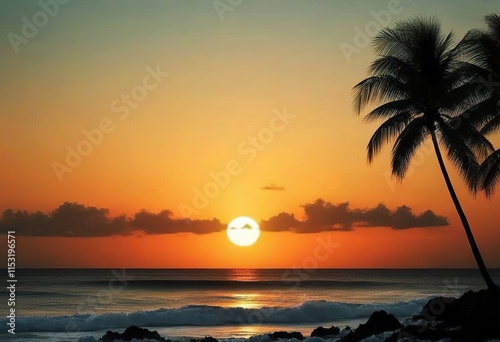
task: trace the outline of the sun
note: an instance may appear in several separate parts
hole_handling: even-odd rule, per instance
[[[227,230],[227,234],[230,241],[234,244],[238,246],[249,246],[255,243],[258,239],[260,235],[260,230],[259,226],[256,221],[249,217],[244,216],[240,216],[232,220],[228,225]]]

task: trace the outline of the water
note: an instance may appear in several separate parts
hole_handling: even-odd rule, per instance
[[[365,321],[374,310],[384,309],[401,319],[416,314],[429,297],[440,295],[457,296],[470,289],[477,290],[484,287],[478,271],[458,269],[441,270],[431,269],[414,270],[332,269],[300,270],[252,269],[205,270],[163,269],[144,270],[136,269],[92,269],[38,270],[18,269],[16,291],[16,336],[7,335],[7,318],[0,319],[0,341],[14,337],[18,341],[96,341],[109,329],[122,332],[129,324],[156,329],[162,336],[181,339],[210,335],[224,341],[247,339],[251,336],[279,330],[300,331],[306,335],[319,325],[355,326]],[[500,280],[500,270],[493,270],[492,275],[496,281]],[[7,303],[7,293],[3,290],[0,303]]]

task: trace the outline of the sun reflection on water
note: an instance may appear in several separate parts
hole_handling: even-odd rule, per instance
[[[263,327],[257,326],[247,325],[244,325],[240,326],[234,327],[235,329],[234,334],[233,332],[234,337],[245,338],[249,338],[252,336],[258,335],[263,333],[262,328]]]
[[[235,293],[231,295],[234,299],[232,305],[230,305],[234,307],[249,308],[259,308],[261,307],[259,299],[262,295],[255,293]]]
[[[257,274],[257,270],[253,269],[230,269],[232,270],[228,270],[227,278],[229,278],[226,280],[235,281],[242,281],[240,282],[248,281],[246,282],[252,281],[256,281],[261,280],[261,277]]]

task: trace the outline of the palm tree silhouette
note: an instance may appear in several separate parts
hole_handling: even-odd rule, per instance
[[[500,17],[496,14],[492,14],[485,17],[485,21],[487,25],[486,31],[476,29],[470,30],[456,49],[465,55],[471,62],[467,68],[469,73],[476,74],[479,79],[483,81],[489,96],[475,106],[470,117],[471,122],[479,128],[481,133],[485,135],[493,133],[500,128]],[[480,166],[480,172],[479,185],[486,193],[488,197],[493,194],[496,184],[500,179],[500,150],[497,150],[485,159]]]
[[[477,178],[479,167],[476,157],[485,158],[493,149],[491,144],[467,119],[456,126],[456,117],[472,103],[476,103],[482,98],[473,75],[462,71],[464,67],[457,57],[457,52],[452,48],[453,40],[452,33],[443,36],[438,19],[418,17],[396,23],[395,28],[385,28],[374,38],[373,45],[378,57],[370,66],[370,76],[354,87],[355,96],[354,105],[356,113],[360,114],[367,105],[374,103],[383,103],[364,116],[365,121],[384,120],[369,141],[367,148],[368,163],[371,163],[384,144],[394,140],[391,163],[392,173],[398,180],[402,181],[416,151],[428,137],[430,137],[447,187],[462,223],[475,259],[488,288],[494,289],[498,288],[492,280],[485,265],[467,219],[456,194],[444,163],[439,144],[443,145],[449,158],[464,179],[469,189],[474,193],[477,189]]]

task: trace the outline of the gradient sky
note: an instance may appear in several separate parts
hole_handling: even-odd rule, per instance
[[[305,234],[264,231],[256,244],[245,249],[231,245],[223,231],[206,234],[183,233],[98,237],[54,237],[18,236],[18,267],[308,267],[315,250],[329,240],[336,246],[326,259],[317,262],[317,267],[475,267],[471,252],[429,144],[418,154],[411,172],[401,185],[389,178],[389,147],[369,166],[366,161],[366,145],[377,124],[366,124],[353,113],[351,88],[363,78],[374,55],[358,32],[373,36],[380,20],[388,24],[416,15],[437,15],[445,32],[453,30],[458,41],[470,28],[483,27],[482,17],[492,12],[500,13],[500,3],[493,1],[283,1],[245,0],[228,5],[228,1],[97,1],[71,0],[50,8],[55,15],[43,15],[38,1],[0,1],[0,164],[0,211],[7,209],[50,212],[66,201],[109,210],[109,217],[132,216],[143,209],[153,213],[170,209],[172,218],[182,220],[181,207],[192,206],[195,189],[203,191],[213,174],[237,165],[226,186],[205,206],[188,217],[193,220],[217,219],[223,224],[242,214],[262,221],[286,211],[301,221],[306,220],[305,207],[320,198],[334,205],[348,201],[352,209],[374,208],[382,202],[392,211],[401,206],[410,206],[416,215],[428,210],[447,219],[449,226],[402,229],[375,227]],[[500,235],[499,194],[489,200],[482,195],[472,198],[455,172],[451,173],[488,267],[500,267]],[[84,145],[91,148],[78,164],[58,176],[53,165],[65,165],[68,151]],[[107,131],[96,145],[90,145],[84,133],[100,128]],[[145,98],[127,105],[122,96],[135,91]],[[278,112],[291,114],[290,122],[273,121]],[[347,57],[341,49],[348,44],[358,49]],[[266,140],[257,147],[251,145],[252,135]],[[23,26],[34,21],[42,24],[32,30]],[[32,36],[13,44],[24,32]],[[140,91],[146,77],[150,90]],[[491,138],[498,148],[500,139]]]

